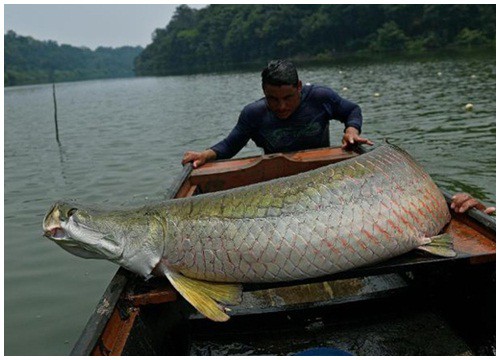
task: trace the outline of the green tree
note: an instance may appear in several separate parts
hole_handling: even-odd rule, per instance
[[[153,40],[135,61],[136,75],[160,75],[223,70],[254,63],[262,64],[265,60],[281,57],[300,59],[325,58],[333,57],[343,53],[401,51],[421,52],[469,42],[474,45],[481,41],[494,43],[496,34],[495,5],[435,5],[426,4],[408,5],[404,4],[390,5],[306,5],[260,4],[256,5],[210,5],[198,11],[185,6],[178,8],[175,15],[167,26],[154,32]],[[462,32],[467,27],[472,33]]]
[[[377,35],[376,39],[372,44],[372,49],[376,51],[401,51],[405,49],[405,45],[408,40],[408,38],[404,33],[393,20],[384,24],[381,28],[377,30]]]
[[[59,81],[69,81],[90,79],[133,76],[133,59],[142,51],[142,47],[123,47],[115,49],[101,47],[93,51],[87,48],[80,48],[67,45],[59,45],[54,41],[39,41],[27,36],[19,36],[13,31],[9,31],[4,37],[4,86],[30,84]]]
[[[456,44],[461,45],[465,45],[469,47],[473,46],[474,45],[479,45],[483,44],[487,42],[487,39],[483,32],[479,30],[472,30],[468,28],[463,28],[457,36],[455,42]]]

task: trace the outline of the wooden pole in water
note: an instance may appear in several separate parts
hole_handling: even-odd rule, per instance
[[[55,122],[56,138],[56,139],[59,145],[60,143],[58,129],[57,112],[56,94],[55,89],[55,83],[53,83],[53,91],[54,109]]]

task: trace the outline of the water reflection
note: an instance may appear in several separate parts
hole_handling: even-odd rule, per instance
[[[59,187],[65,187],[66,185],[65,165],[66,154],[64,150],[64,148],[58,140],[59,161],[60,167],[60,178],[63,182],[58,184]]]

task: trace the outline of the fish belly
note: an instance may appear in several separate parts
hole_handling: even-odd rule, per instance
[[[165,260],[174,269],[191,278],[223,282],[274,282],[318,277],[381,261],[408,252],[424,243],[428,237],[437,235],[450,219],[446,201],[428,174],[406,152],[387,144],[353,159],[298,175],[251,186],[202,196],[174,204],[169,213],[167,224],[169,239],[166,247]]]

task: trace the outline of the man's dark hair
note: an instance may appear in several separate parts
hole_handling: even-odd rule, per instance
[[[268,63],[267,67],[263,69],[262,74],[262,87],[266,84],[275,86],[288,85],[298,86],[299,79],[297,71],[294,65],[291,61],[285,60],[273,60]]]

